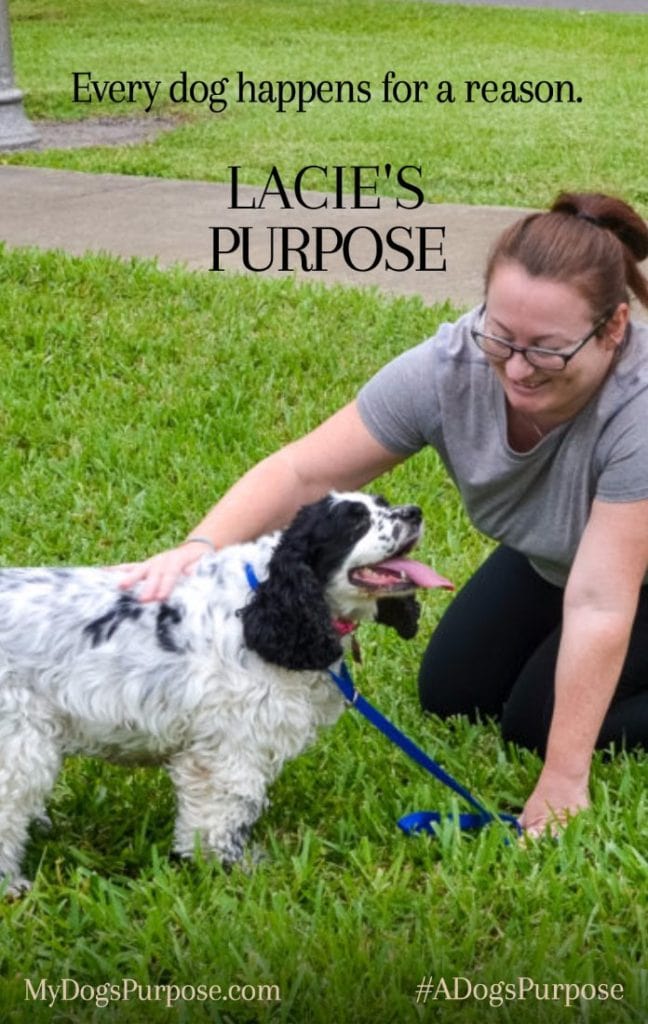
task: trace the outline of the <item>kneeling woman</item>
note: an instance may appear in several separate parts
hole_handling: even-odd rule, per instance
[[[366,484],[427,445],[435,447],[456,484],[474,525],[501,544],[449,607],[425,653],[419,677],[422,707],[440,715],[491,715],[501,719],[504,737],[541,752],[545,764],[521,820],[532,833],[587,806],[590,763],[595,746],[648,746],[648,327],[630,320],[630,292],[648,308],[648,283],[637,266],[648,254],[648,227],[630,206],[609,196],[588,193],[561,195],[548,212],[523,217],[496,242],[486,269],[485,303],[384,367],[349,404],[311,433],[260,462],[226,494],[194,531],[219,546],[247,540],[286,523],[299,507],[331,489],[350,490]],[[201,554],[200,543],[186,543],[129,569],[123,586],[142,581],[141,599],[164,599],[180,573],[189,571]]]

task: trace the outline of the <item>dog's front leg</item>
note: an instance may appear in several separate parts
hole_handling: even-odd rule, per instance
[[[181,857],[191,857],[198,842],[203,853],[217,858],[225,865],[231,865],[242,857],[250,830],[266,805],[266,789],[268,781],[261,764],[255,763],[250,754],[234,747],[226,749],[221,745],[217,750],[190,750],[177,755],[168,767],[175,786],[178,808],[175,831],[174,852]]]

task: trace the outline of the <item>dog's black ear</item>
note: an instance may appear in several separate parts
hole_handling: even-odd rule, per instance
[[[292,670],[325,669],[342,657],[343,649],[331,621],[331,613],[324,600],[326,584],[352,546],[368,527],[369,515],[365,505],[359,502],[336,502],[327,496],[316,502],[302,507],[289,527],[283,533],[270,561],[267,580],[262,583],[251,601],[242,611],[245,644],[268,661]]]
[[[302,562],[282,560],[275,564],[273,559],[269,578],[260,585],[252,600],[241,612],[246,646],[259,654],[264,660],[291,670],[317,670],[326,668],[342,657],[343,651],[339,638],[335,631],[316,576],[310,568]]]
[[[420,612],[420,605],[413,595],[403,598],[380,598],[377,602],[377,612],[374,621],[394,628],[403,639],[412,639],[417,633]]]

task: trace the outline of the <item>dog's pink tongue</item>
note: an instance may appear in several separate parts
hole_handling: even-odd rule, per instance
[[[394,558],[380,563],[380,567],[405,574],[412,583],[423,588],[441,588],[454,590],[454,584],[441,576],[429,567],[418,561],[407,558]]]

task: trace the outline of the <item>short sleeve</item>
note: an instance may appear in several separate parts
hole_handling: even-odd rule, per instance
[[[627,403],[608,424],[597,445],[596,457],[598,473],[595,494],[597,499],[607,502],[627,502],[648,499],[648,390],[643,390]]]
[[[375,439],[385,447],[396,454],[410,456],[428,444],[432,444],[441,417],[437,389],[438,384],[436,368],[437,357],[445,333],[452,330],[452,325],[443,325],[437,335],[400,355],[378,371],[360,391],[357,399],[358,409],[364,424]]]

